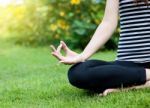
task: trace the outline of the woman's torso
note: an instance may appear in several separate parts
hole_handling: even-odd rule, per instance
[[[134,0],[120,0],[119,7],[120,25],[120,34],[118,46],[117,55],[116,60],[125,61],[132,61],[136,63],[150,63],[150,0],[149,1],[149,5],[148,9],[144,2],[141,2],[136,5],[137,4],[132,1]]]

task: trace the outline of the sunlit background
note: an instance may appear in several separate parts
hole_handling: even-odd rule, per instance
[[[74,48],[81,48],[83,49],[93,34],[96,28],[100,23],[103,17],[104,12],[105,0],[0,0],[0,38],[3,38],[11,40],[16,44],[23,45],[35,45],[39,46],[43,45],[47,45],[51,43],[57,45],[60,40],[65,40],[69,45],[71,42],[71,47]],[[104,47],[112,49],[116,48],[116,44],[119,28],[117,32],[116,30],[116,35],[112,40],[111,38],[110,42]]]
[[[18,4],[19,5],[24,3],[24,0],[0,0],[0,6],[6,6],[12,4]]]

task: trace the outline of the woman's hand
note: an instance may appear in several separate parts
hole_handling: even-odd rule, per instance
[[[59,47],[58,45],[57,49],[52,45],[51,44],[52,51],[53,49],[52,55],[56,57],[59,61],[60,63],[69,64],[74,64],[79,62],[83,62],[84,60],[83,56],[81,55],[83,54],[79,54],[75,52],[68,48],[68,46],[64,43],[66,42],[61,41]],[[61,49],[63,49],[65,53],[65,55],[64,57],[61,53]]]

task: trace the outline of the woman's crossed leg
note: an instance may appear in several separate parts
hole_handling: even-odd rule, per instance
[[[118,62],[108,62],[100,60],[86,60],[88,61],[78,63],[73,65],[69,70],[68,72],[68,76],[69,82],[74,86],[83,89],[91,90],[97,92],[101,92],[103,95],[107,95],[108,93],[115,92],[120,90],[120,88],[131,88],[140,86],[140,88],[142,84],[146,84],[146,82],[148,78],[146,75],[146,71],[144,67],[140,67],[133,63],[125,62],[124,61],[123,65]]]

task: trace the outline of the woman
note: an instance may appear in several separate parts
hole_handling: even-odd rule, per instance
[[[91,90],[97,92],[101,92],[103,96],[109,93],[119,91],[119,88],[127,89],[138,88],[144,88],[150,86],[150,28],[150,9],[149,7],[150,1],[146,0],[107,0],[105,9],[105,13],[102,21],[95,32],[92,38],[82,53],[79,54],[69,49],[67,45],[61,40],[60,44],[57,49],[52,45],[50,46],[53,50],[52,55],[58,59],[60,63],[68,64],[72,65],[68,72],[68,78],[70,83],[74,86],[83,89]],[[108,62],[100,60],[88,60],[92,55],[108,41],[111,37],[117,26],[118,18],[118,14],[120,17],[120,28],[121,28],[117,54],[115,61]],[[63,56],[60,52],[62,48],[66,52],[66,56]]]

